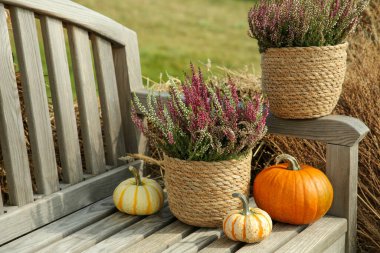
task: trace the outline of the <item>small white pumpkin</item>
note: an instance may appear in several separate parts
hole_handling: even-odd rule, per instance
[[[119,211],[129,214],[134,215],[149,215],[155,213],[161,209],[163,205],[164,196],[163,191],[160,185],[155,181],[151,179],[145,177],[141,178],[137,169],[133,167],[129,167],[135,178],[130,178],[122,182],[118,185],[114,191],[113,196],[113,200],[115,205]]]
[[[226,236],[232,240],[236,241],[240,241],[250,243],[258,242],[264,239],[271,233],[272,229],[272,221],[269,215],[264,211],[258,208],[250,208],[246,196],[240,193],[235,193],[231,196],[240,198],[243,203],[243,210],[234,210],[229,213],[225,218],[223,222],[223,229]]]

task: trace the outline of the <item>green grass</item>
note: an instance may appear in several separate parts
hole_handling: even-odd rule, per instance
[[[138,35],[143,76],[157,80],[161,73],[167,72],[172,75],[182,77],[183,71],[187,69],[190,61],[198,65],[210,59],[214,65],[224,66],[233,69],[240,69],[248,65],[253,65],[256,71],[260,72],[259,62],[260,58],[257,47],[257,43],[247,35],[248,26],[247,21],[247,12],[254,1],[234,0],[192,0],[188,1],[178,0],[109,0],[105,1],[93,0],[74,0],[78,3],[103,14],[136,31]]]

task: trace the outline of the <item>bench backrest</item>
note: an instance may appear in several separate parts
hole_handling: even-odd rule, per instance
[[[110,19],[68,0],[0,0],[0,142],[6,175],[9,197],[8,205],[20,207],[35,202],[35,199],[55,193],[65,186],[72,186],[93,175],[97,175],[120,165],[118,158],[128,152],[137,152],[137,137],[129,116],[130,98],[131,89],[142,87],[139,53],[136,33],[126,28]],[[54,142],[49,111],[49,99],[47,94],[40,47],[42,44],[45,52],[47,69],[55,120],[56,144]],[[82,161],[69,65],[71,59],[79,112],[80,132],[85,160]],[[33,169],[31,174],[24,129],[26,123],[31,147]],[[19,96],[14,65],[17,57],[21,77],[22,97]],[[0,195],[0,214],[13,208],[4,206]],[[62,176],[60,181],[57,167],[58,158],[62,168]],[[12,29],[8,30],[7,21],[8,12],[12,23]],[[10,38],[14,39],[17,54],[12,53],[12,44]],[[24,103],[26,117],[23,116],[20,100]],[[33,192],[32,178],[36,187]],[[54,151],[57,144],[60,152]],[[67,47],[66,32],[69,42]],[[79,208],[90,201],[85,201]],[[40,40],[39,33],[43,36]]]

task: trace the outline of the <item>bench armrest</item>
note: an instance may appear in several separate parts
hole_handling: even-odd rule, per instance
[[[346,116],[338,115],[331,115],[316,119],[300,120],[289,120],[278,118],[270,114],[267,121],[268,129],[269,133],[289,136],[320,141],[331,144],[346,146],[353,146],[361,141],[369,131],[368,127],[358,119]]]

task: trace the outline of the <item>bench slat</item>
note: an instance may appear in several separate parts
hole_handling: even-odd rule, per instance
[[[126,151],[129,153],[136,153],[140,152],[139,148],[138,139],[136,136],[139,131],[136,130],[134,125],[131,119],[131,93],[131,89],[130,85],[131,81],[128,72],[131,70],[127,63],[127,57],[126,48],[121,47],[121,48],[113,48],[115,72],[117,83],[120,107],[122,118],[123,129],[126,146]]]
[[[273,226],[273,230],[269,237],[265,239],[259,243],[251,244],[247,244],[237,251],[237,253],[260,252],[274,252],[290,240],[298,235],[306,226],[295,226],[281,223],[277,223]]]
[[[11,46],[8,33],[8,29],[5,12],[4,5],[0,3],[0,60],[1,58],[0,70],[0,139],[5,168],[7,173],[7,178],[10,200],[10,204],[21,206],[33,201],[33,194],[25,139],[18,92],[17,87]]]
[[[125,154],[125,145],[122,124],[119,100],[118,89],[116,81],[115,70],[113,58],[112,46],[110,42],[94,34],[91,39],[93,44],[94,56],[97,77],[99,88],[99,93],[101,101],[101,105],[104,127],[106,150],[106,161],[108,165],[116,165],[120,164],[119,158]]]
[[[162,251],[166,253],[185,252],[189,253],[193,252],[197,252],[212,242],[220,238],[223,232],[221,229],[205,228],[201,228],[196,231],[179,242],[174,244],[164,251]]]
[[[55,119],[57,131],[59,147],[60,159],[62,163],[63,173],[63,183],[78,183],[83,179],[83,175],[77,128],[76,119],[74,108],[70,77],[63,26],[61,21],[45,16],[41,18],[42,33],[44,41],[46,56],[52,98],[54,107]]]
[[[32,154],[35,176],[39,194],[50,194],[59,190],[58,180],[58,176],[54,146],[49,114],[47,97],[41,59],[36,25],[34,13],[28,10],[12,7],[11,10],[12,21],[18,58],[19,60],[20,70],[24,94],[25,105],[28,122],[29,135],[32,149]]]
[[[105,199],[95,203],[61,219],[35,231],[7,244],[0,248],[0,252],[5,252],[32,253],[45,247],[85,227],[90,225],[95,222],[100,220],[113,213],[115,210],[112,197],[109,197]]]
[[[140,166],[142,161],[136,161],[112,170],[85,181],[79,183],[66,189],[43,198],[23,207],[17,209],[12,212],[1,215],[0,220],[1,227],[0,232],[0,245],[42,226],[48,223],[56,220],[77,210],[111,195],[113,191],[123,178],[130,177],[129,166]]]
[[[333,243],[330,247],[323,251],[323,253],[344,253],[345,251],[345,242],[346,238],[345,234],[341,236],[337,241]]]
[[[53,252],[58,253],[77,253],[82,252],[92,246],[99,242],[136,222],[141,219],[141,216],[137,216],[127,215],[123,213],[117,212],[75,233],[68,236],[63,239],[44,248],[38,251],[41,253],[49,253]]]
[[[231,240],[226,237],[224,233],[223,232],[219,239],[216,240],[209,245],[208,245],[203,249],[199,252],[226,252],[226,253],[230,252],[234,252],[239,248],[242,243],[243,242],[239,242]],[[257,206],[252,196],[249,199],[249,206],[252,208],[258,207]]]
[[[347,220],[343,218],[338,218],[329,216],[325,216],[309,226],[297,236],[292,239],[277,251],[275,251],[279,253],[300,252],[316,252],[322,252],[328,248],[336,242],[347,230]]]
[[[201,253],[232,253],[239,249],[243,243],[231,240],[228,238],[223,234],[218,240],[216,240],[206,247],[199,251]]]
[[[177,242],[181,240],[194,231],[196,228],[183,223],[177,220],[164,228],[160,230],[143,240],[137,243],[132,246],[125,249],[120,252],[129,253],[142,253],[146,252],[153,253],[157,253],[161,252]]]
[[[85,251],[87,253],[102,253],[100,252],[115,253],[122,252],[126,248],[140,241],[174,221],[175,217],[170,213],[169,207],[166,207],[157,214],[149,216],[114,235],[99,243]]]
[[[71,25],[68,26],[68,31],[75,81],[78,102],[79,104],[80,115],[81,133],[83,142],[85,157],[86,169],[93,174],[98,174],[105,171],[105,161],[100,119],[99,114],[95,80],[92,62],[92,57],[88,32],[78,27]]]

